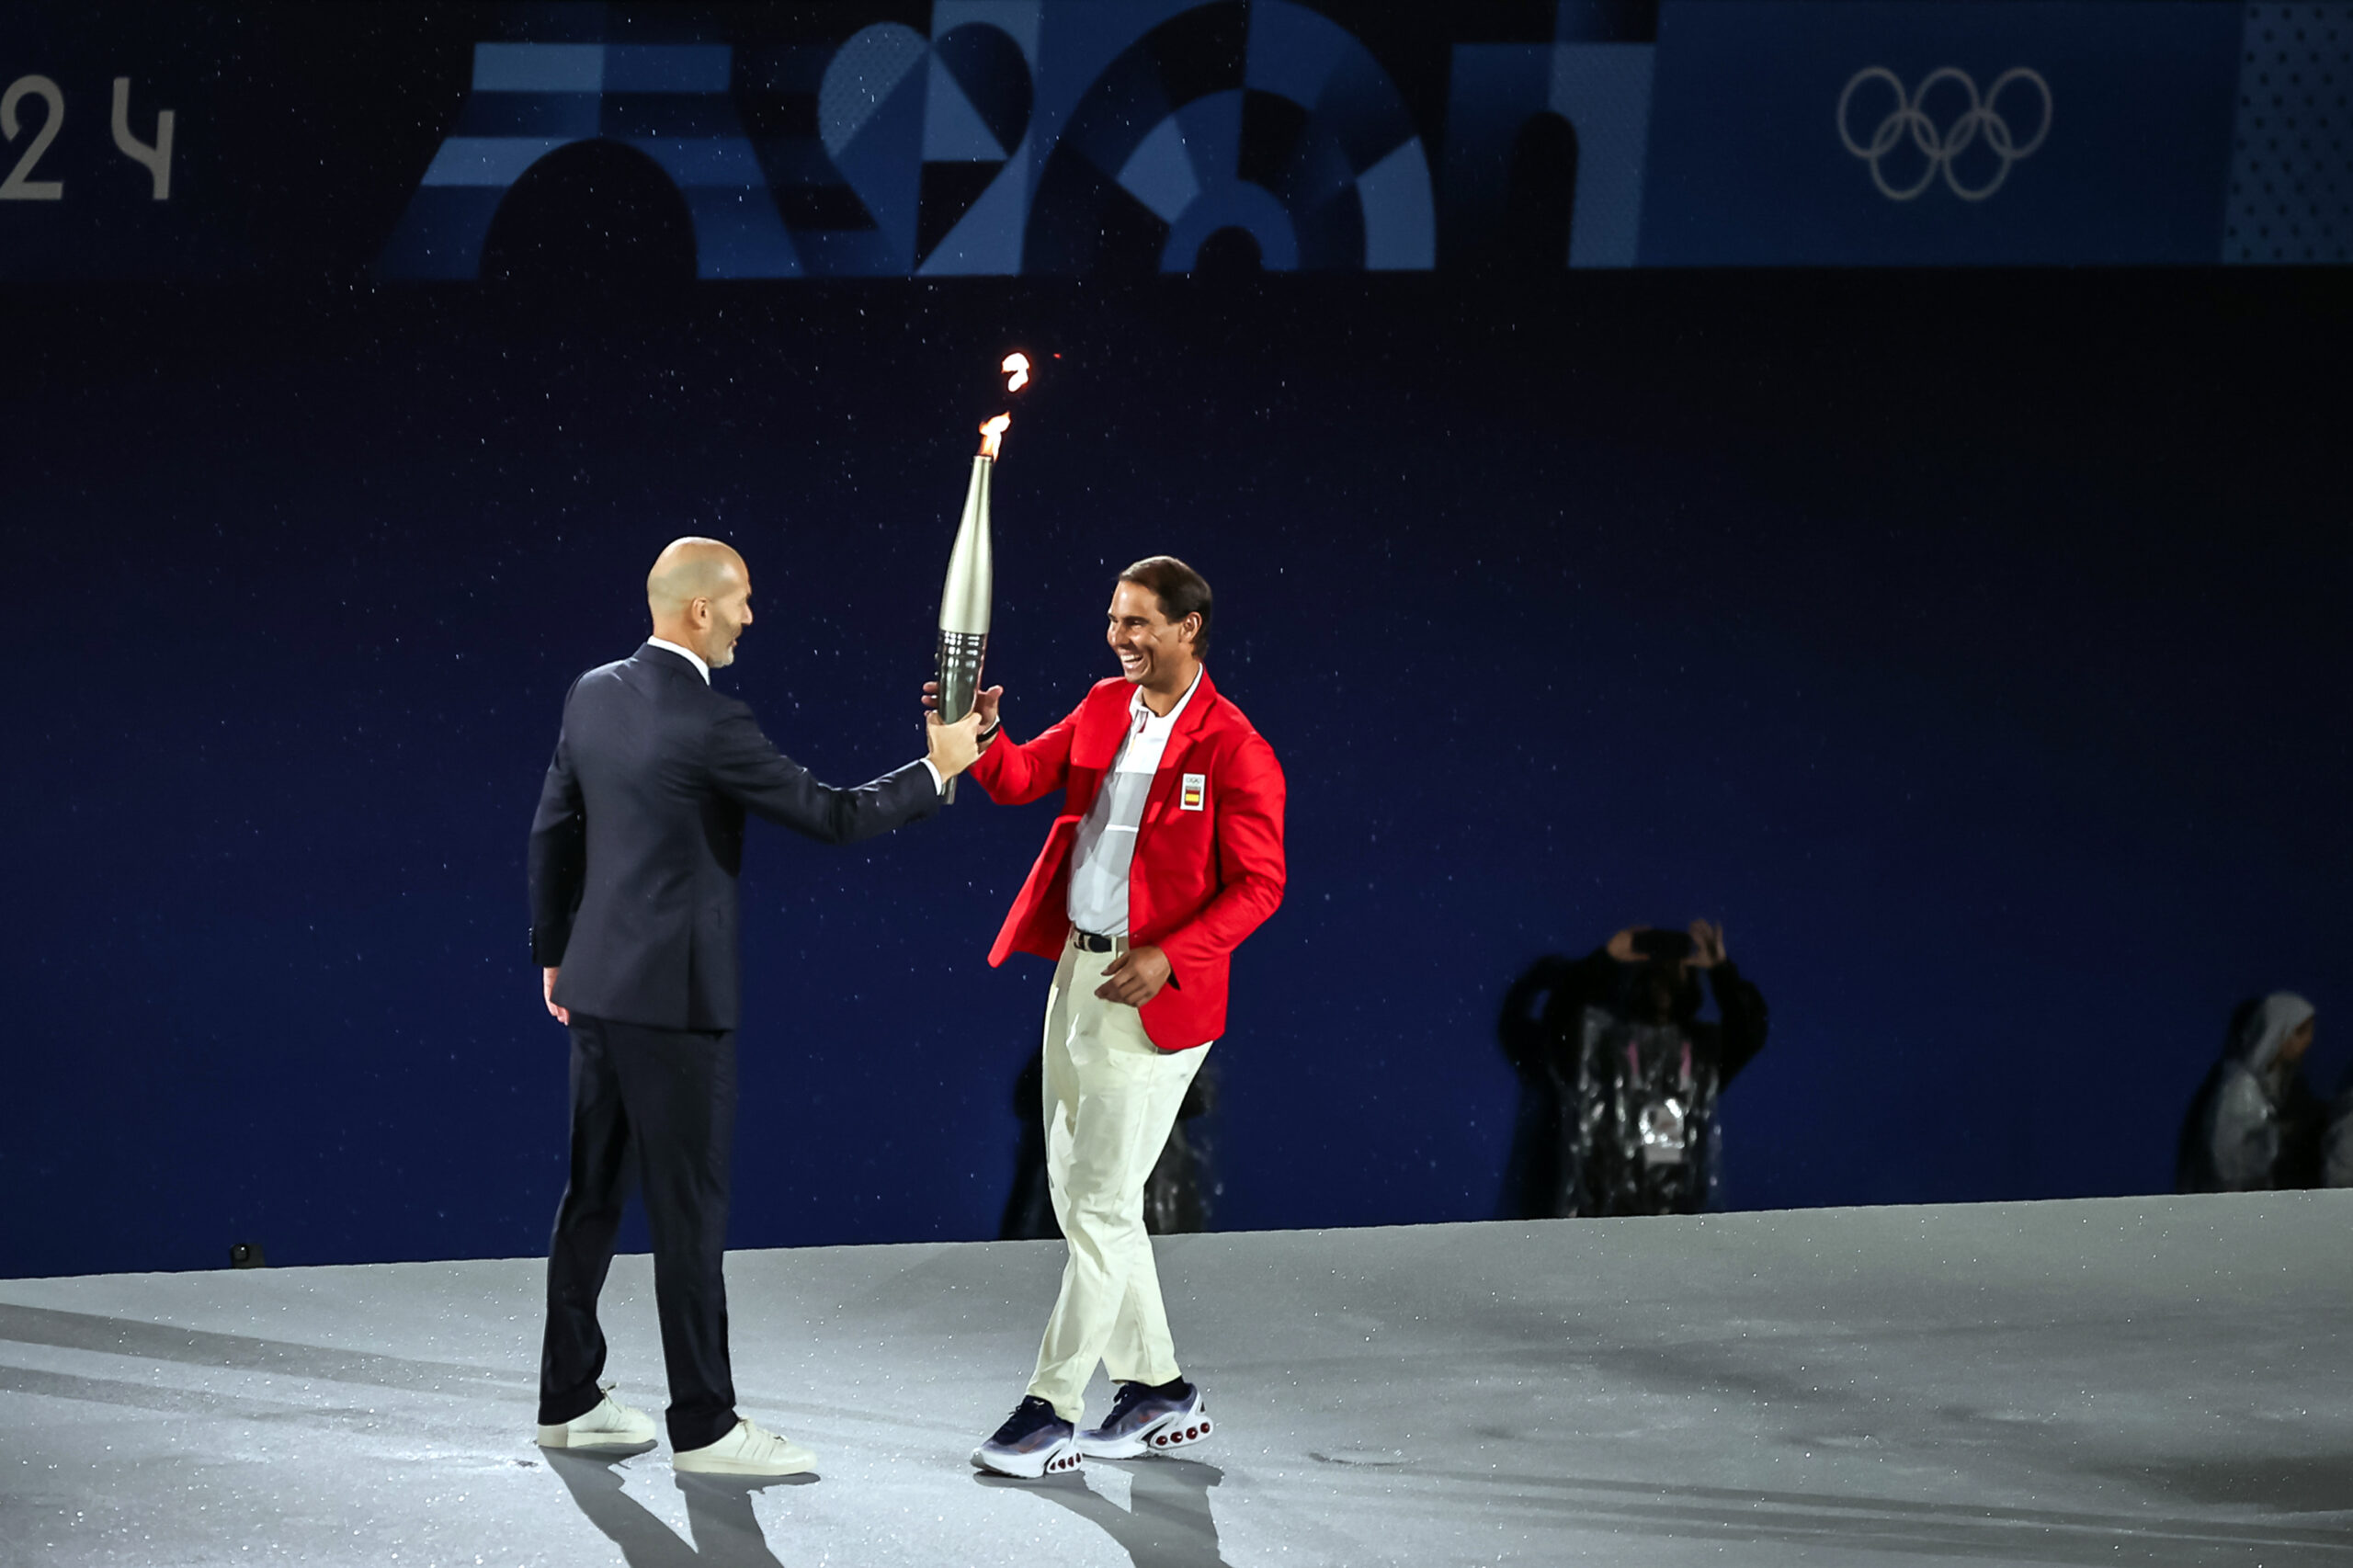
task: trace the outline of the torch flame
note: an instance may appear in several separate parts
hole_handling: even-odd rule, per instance
[[[1010,424],[1009,415],[1001,413],[981,425],[979,428],[983,437],[979,454],[993,460],[1000,455],[1002,437]]]
[[[1026,355],[1017,351],[1007,356],[1002,362],[1001,370],[1009,376],[1007,393],[1017,392],[1029,382],[1031,364]]]

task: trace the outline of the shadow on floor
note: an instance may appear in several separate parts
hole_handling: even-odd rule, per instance
[[[532,1379],[507,1369],[439,1362],[176,1327],[158,1323],[37,1307],[0,1304],[0,1341],[104,1353],[208,1367],[254,1370],[276,1375],[431,1392],[506,1391],[530,1386]]]
[[[1120,1467],[1132,1477],[1130,1506],[1125,1509],[1088,1486],[1081,1473],[1038,1483],[976,1474],[978,1485],[1024,1490],[1077,1515],[1104,1530],[1131,1557],[1135,1568],[1225,1568],[1209,1493],[1223,1480],[1223,1471],[1207,1463],[1155,1457]]]
[[[52,1398],[218,1419],[367,1426],[377,1422],[376,1412],[360,1406],[277,1403],[208,1391],[181,1389],[152,1381],[97,1378],[0,1365],[0,1392],[29,1393]]]
[[[630,1568],[782,1568],[767,1544],[752,1507],[751,1494],[772,1485],[813,1483],[815,1476],[778,1478],[674,1475],[672,1480],[685,1498],[694,1544],[682,1540],[672,1528],[624,1492],[619,1460],[550,1450],[544,1456],[585,1517],[620,1549]]]
[[[2105,1473],[2139,1483],[2154,1493],[2200,1504],[2255,1508],[2283,1514],[2353,1512],[2353,1454],[2331,1454],[2268,1457],[2245,1454],[2193,1459],[2160,1460],[2140,1464],[2118,1464],[2105,1467]]]
[[[2337,1525],[2268,1519],[2187,1518],[2153,1512],[2094,1513],[1817,1493],[1753,1490],[1548,1475],[1426,1470],[1448,1483],[1449,1506],[1487,1519],[1516,1517],[1581,1529],[1654,1538],[1784,1543],[1863,1553],[2100,1568],[2128,1563],[2151,1568],[2279,1568],[2282,1564],[2353,1568],[2353,1534]],[[2130,1472],[2144,1482],[2154,1466]]]

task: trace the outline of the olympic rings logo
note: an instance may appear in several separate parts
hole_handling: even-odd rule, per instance
[[[2050,86],[2036,71],[2021,66],[2002,73],[1982,98],[1971,75],[1955,66],[1932,71],[1915,94],[1908,94],[1898,77],[1885,67],[1872,66],[1855,73],[1839,97],[1836,114],[1839,135],[1848,153],[1869,163],[1875,186],[1889,199],[1904,202],[1921,195],[1940,174],[1954,195],[1965,201],[1983,201],[2002,187],[2013,165],[2037,152],[2051,130],[2053,104]],[[1859,89],[1876,81],[1893,94],[1893,105],[1865,140],[1857,138],[1851,127],[1850,110]],[[1955,83],[1966,93],[1965,108],[1941,131],[1925,108],[1931,92],[1944,83]],[[2029,107],[2023,97],[2029,90],[2040,99],[2039,120],[2031,136],[2021,140],[2002,108],[2005,92],[2009,93],[2013,112]],[[1994,162],[1990,176],[1970,185],[1957,170],[1957,162],[1982,138]],[[1907,140],[1923,158],[1917,176],[1902,185],[1891,181],[1885,164]],[[1909,158],[1897,158],[1899,179]]]

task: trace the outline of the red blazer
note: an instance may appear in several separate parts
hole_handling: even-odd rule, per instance
[[[1129,932],[1133,942],[1161,947],[1172,967],[1171,983],[1140,1010],[1146,1034],[1164,1051],[1188,1049],[1212,1042],[1225,1031],[1230,954],[1279,905],[1287,876],[1282,835],[1287,784],[1275,755],[1240,710],[1222,698],[1206,671],[1169,739],[1147,797],[1131,869]],[[1001,733],[968,773],[997,803],[1026,803],[1063,788],[1063,806],[989,954],[994,967],[1017,949],[1057,960],[1069,937],[1068,887],[1075,835],[1129,728],[1132,687],[1117,676],[1097,683],[1071,715],[1024,745]]]

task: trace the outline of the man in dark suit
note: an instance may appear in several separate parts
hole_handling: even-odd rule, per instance
[[[711,689],[709,670],[731,664],[736,640],[752,620],[748,569],[730,546],[690,537],[665,547],[647,580],[654,635],[630,658],[586,672],[572,687],[529,846],[533,949],[549,1012],[572,1030],[570,1175],[551,1241],[537,1440],[550,1449],[638,1449],[654,1440],[653,1422],[599,1385],[607,1347],[595,1313],[631,1174],[642,1190],[654,1248],[657,1306],[672,1402],[665,1415],[676,1470],[748,1475],[787,1475],[813,1468],[811,1451],[738,1415],[733,1402],[722,1268],[736,1092],[734,1041],[740,998],[736,884],[746,811],[828,843],[850,843],[936,813],[943,785],[974,760],[979,714],[949,726],[930,716],[928,756],[852,790],[824,785],[774,748],[745,703]]]

